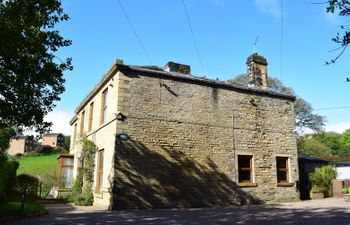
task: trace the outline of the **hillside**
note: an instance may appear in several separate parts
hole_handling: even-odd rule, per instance
[[[34,176],[44,174],[46,173],[53,174],[55,173],[57,166],[57,158],[58,154],[51,154],[53,155],[36,156],[32,156],[24,157],[23,159],[19,160],[19,168],[17,171],[17,175],[20,174],[26,173]]]

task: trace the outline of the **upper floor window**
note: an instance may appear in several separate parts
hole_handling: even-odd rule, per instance
[[[238,155],[238,175],[239,183],[253,183],[252,170],[252,160],[253,156],[249,155]]]
[[[93,101],[90,105],[89,112],[89,118],[88,127],[88,131],[91,131],[92,127],[93,115],[94,106],[94,102]]]
[[[107,114],[107,104],[108,92],[108,88],[106,89],[102,92],[101,107],[101,116],[100,123],[102,124],[106,122]]]
[[[77,138],[77,123],[75,123],[74,126],[74,131],[73,135],[74,133],[73,140],[73,144],[74,142]]]
[[[84,110],[81,114],[80,127],[80,134],[82,137],[84,130],[84,124],[85,116],[85,112]]]
[[[288,157],[276,157],[276,161],[277,177],[277,182],[280,183],[287,183],[289,182],[288,171]]]

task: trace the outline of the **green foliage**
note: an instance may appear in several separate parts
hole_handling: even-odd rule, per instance
[[[0,155],[3,155],[8,148],[9,146],[10,138],[15,135],[15,131],[11,128],[1,128],[0,126]]]
[[[90,182],[85,183],[85,185],[84,187],[83,174],[81,169],[80,167],[76,178],[73,182],[72,189],[72,191],[69,197],[69,201],[70,201],[77,205],[84,205],[82,206],[92,205],[93,203],[92,183]]]
[[[347,129],[347,130],[343,132],[341,136],[339,141],[341,145],[342,146],[346,147],[350,147],[350,129]]]
[[[18,162],[16,161],[10,160],[4,156],[0,156],[0,203],[6,201],[8,196],[10,196],[11,192],[12,192],[15,185],[16,177],[16,172],[18,168]]]
[[[331,180],[336,178],[336,171],[333,166],[327,165],[329,166],[325,166],[317,168],[316,168],[314,172],[309,174],[309,178],[312,184],[312,191],[315,192],[315,191],[325,193],[323,194],[327,197],[331,196]]]
[[[28,198],[29,197],[36,198],[37,196],[39,184],[39,180],[37,178],[27,174],[21,174],[16,177],[16,188],[18,191],[21,197],[21,201],[20,214],[24,214],[25,210],[24,207],[25,203]]]
[[[91,183],[93,182],[95,154],[97,149],[96,145],[91,141],[86,138],[88,137],[84,137],[82,140],[82,159],[83,163],[82,171],[84,179],[84,181]]]
[[[296,126],[300,134],[306,127],[316,132],[322,131],[325,125],[325,117],[313,113],[313,109],[310,104],[303,99],[298,96],[294,105],[294,109],[296,117]],[[268,87],[271,92],[273,92],[290,95],[294,95],[294,91],[292,88],[284,86],[284,84],[276,78],[268,77]],[[227,81],[228,83],[241,85],[242,86],[248,86],[248,78],[247,74],[242,74],[232,79]]]
[[[41,192],[39,197],[43,198],[47,197],[51,190],[57,183],[57,179],[56,172],[54,172],[50,171],[52,172],[48,172],[38,175],[37,174],[37,179],[38,177],[40,184],[41,182]]]
[[[71,137],[69,134],[68,136],[64,135],[64,146],[69,147],[70,145],[70,141]]]
[[[313,136],[307,136],[305,137],[301,136],[303,137],[298,137],[297,142],[297,144],[298,152],[302,154],[311,156],[316,157],[321,157],[321,158],[329,155],[329,151],[328,147],[318,140],[312,137]]]
[[[38,153],[40,155],[45,155],[52,154],[53,152],[53,147],[46,145],[41,145],[37,146],[34,150],[34,152]]]
[[[58,147],[54,147],[52,150],[52,153],[55,154],[64,154],[69,152],[66,148],[61,146],[56,146]]]
[[[36,196],[38,192],[39,182],[38,178],[35,177],[28,174],[21,174],[16,177],[16,187],[17,189],[21,194],[23,198],[27,196],[28,195]]]
[[[318,133],[311,136],[314,138],[315,138],[322,143],[332,150],[332,152],[335,151],[339,150],[339,149],[341,146],[340,141],[339,143],[340,137],[341,135],[337,133],[333,132],[320,132],[322,133]]]
[[[331,60],[325,64],[328,64],[335,63],[338,58],[342,55],[348,46],[350,42],[350,33],[349,26],[347,25],[342,25],[340,27],[342,31],[341,35],[338,31],[337,35],[331,40],[341,46],[336,50],[340,51],[338,55],[332,60]],[[349,16],[350,14],[350,1],[346,0],[329,0],[328,3],[326,10],[329,13],[335,13],[341,16]]]
[[[76,196],[74,203],[77,205],[86,206],[92,205],[93,204],[93,200],[92,185],[93,184],[89,183],[83,189],[82,193]]]
[[[346,194],[350,193],[349,192],[349,188],[348,187],[344,187],[343,189],[342,187],[341,193]]]
[[[63,38],[55,28],[55,24],[69,19],[68,15],[63,13],[60,0],[28,0],[24,1],[14,0],[0,0],[0,7],[0,85],[0,112],[1,118],[0,123],[0,127],[9,127],[13,125],[29,127],[34,127],[41,132],[51,124],[44,122],[44,116],[53,109],[55,101],[61,100],[59,96],[65,90],[64,85],[63,71],[72,69],[70,58],[64,59],[59,59],[55,54],[61,48],[71,45],[71,41]]]
[[[78,168],[78,173],[76,178],[73,182],[72,191],[69,200],[73,202],[77,205],[84,205],[84,206],[93,204],[93,194],[92,190],[93,178],[94,165],[95,153],[97,149],[96,145],[85,137],[82,140],[82,167]]]
[[[21,206],[21,203],[19,202],[10,202],[6,203],[0,204],[0,217],[11,216],[15,216],[19,215],[19,211]],[[25,216],[29,216],[40,215],[45,213],[45,209],[43,205],[40,204],[26,203],[24,205],[24,214]]]
[[[347,145],[349,138],[349,131],[345,131],[342,135],[334,132],[323,132],[315,134],[307,135],[298,137],[297,141],[298,151],[300,153],[311,156],[324,158],[328,156],[346,158],[350,158],[350,146]]]

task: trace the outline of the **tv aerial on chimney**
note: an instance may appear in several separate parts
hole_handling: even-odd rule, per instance
[[[253,44],[253,53],[256,53],[256,45],[259,38],[259,36],[257,36]]]

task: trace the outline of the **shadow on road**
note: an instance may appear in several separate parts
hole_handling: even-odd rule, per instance
[[[44,224],[48,225],[65,224],[78,224],[82,225],[103,224],[145,224],[149,225],[166,224],[174,225],[177,224],[196,225],[207,224],[262,224],[266,225],[287,224],[308,224],[327,225],[334,224],[341,225],[350,224],[350,207],[339,207],[335,206],[325,207],[316,207],[304,206],[294,207],[289,205],[279,204],[274,205],[263,205],[253,206],[214,208],[178,209],[150,210],[103,211],[90,211],[86,208],[70,211],[66,211],[66,209],[50,209],[50,214],[43,217],[19,221],[14,221],[8,224]]]

